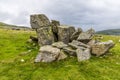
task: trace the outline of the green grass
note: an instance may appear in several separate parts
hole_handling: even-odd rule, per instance
[[[92,56],[93,57],[89,60],[81,62],[77,62],[77,58],[73,57],[68,58],[64,60],[59,61],[50,63],[34,63],[34,60],[37,54],[39,48],[33,44],[28,43],[26,42],[29,38],[30,35],[36,35],[35,32],[31,31],[18,31],[6,30],[0,29],[0,80],[120,80],[120,44],[118,41],[120,38],[119,36],[104,36],[104,37],[103,41],[112,40],[116,43],[115,47],[109,51],[112,53],[102,57],[98,57]],[[21,59],[23,59],[26,61],[22,62],[21,63]]]

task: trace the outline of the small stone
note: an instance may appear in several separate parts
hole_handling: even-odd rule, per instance
[[[21,62],[25,62],[25,60],[23,59],[21,59]]]

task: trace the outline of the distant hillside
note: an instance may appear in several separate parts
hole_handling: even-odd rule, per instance
[[[97,34],[101,34],[110,35],[120,35],[120,29],[107,29],[109,30],[105,30],[96,32]]]
[[[31,29],[29,27],[21,26],[19,26],[8,24],[1,22],[0,23],[0,28],[5,29]]]

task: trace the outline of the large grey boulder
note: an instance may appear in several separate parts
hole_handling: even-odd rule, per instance
[[[81,32],[82,34],[82,30],[83,29],[79,28],[71,35],[70,40],[72,41],[73,40],[77,40],[78,37]]]
[[[54,47],[58,47],[57,48],[61,49],[68,46],[68,45],[60,41],[61,42],[55,42],[51,45]]]
[[[99,42],[93,45],[92,46],[92,54],[94,54],[98,56],[106,54],[106,52],[107,52],[115,45],[113,41],[109,40],[111,41],[103,42]]]
[[[91,55],[90,53],[90,49],[84,49],[86,50],[78,49],[76,51],[78,62],[90,59]]]
[[[30,22],[31,26],[33,29],[37,29],[43,27],[49,27],[50,26],[50,22],[48,18],[43,14],[33,14],[35,15],[31,15],[30,18]]]
[[[92,29],[87,30],[89,31],[83,32],[81,33],[77,39],[77,40],[82,42],[87,43],[92,39],[95,33],[96,32]]]
[[[41,47],[37,56],[36,57],[35,62],[51,62],[64,59],[68,57],[66,56],[68,55],[64,54],[64,52],[57,48],[53,47],[49,45],[47,45],[42,47]]]
[[[73,40],[72,42],[68,44],[70,46],[75,49],[79,48],[82,49],[91,48],[91,47],[83,43],[76,40]]]
[[[45,27],[37,29],[38,40],[38,44],[41,46],[46,45],[51,45],[54,41],[54,37],[50,27]]]

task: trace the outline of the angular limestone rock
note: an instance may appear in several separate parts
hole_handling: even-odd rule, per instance
[[[84,49],[86,50],[78,49],[77,48],[76,52],[78,60],[78,62],[90,59],[91,55],[90,53],[90,49]]]
[[[34,14],[36,15],[31,15],[30,18],[31,27],[34,29],[37,29],[43,27],[48,27],[50,24],[50,22],[48,18],[43,14]]]
[[[37,29],[38,40],[38,44],[41,46],[46,45],[51,45],[54,41],[54,37],[50,27],[45,27]]]
[[[83,32],[81,33],[77,39],[77,40],[82,42],[87,43],[92,39],[95,33],[96,32],[92,29],[87,30],[89,31]]]
[[[70,40],[73,41],[71,40],[76,40],[78,37],[81,32],[82,34],[82,30],[83,29],[79,28],[71,35]]]
[[[68,46],[69,45],[62,43],[64,42],[56,42],[52,44],[53,47],[57,47],[57,48],[61,49]]]
[[[60,55],[60,49],[52,47],[52,46],[47,45],[42,47],[41,46],[40,51],[35,60],[35,62],[51,62],[57,60],[59,55]]]
[[[98,56],[105,54],[107,53],[105,52],[107,52],[115,45],[113,41],[108,41],[106,42],[99,42],[93,45],[92,48],[92,54],[94,54]]]
[[[69,27],[67,26],[58,26],[58,41],[61,41],[65,43],[65,44],[69,43],[70,39],[69,38]]]
[[[65,52],[70,56],[76,56],[76,51],[70,47],[64,47],[62,50]]]
[[[91,47],[81,42],[74,40],[72,42],[68,44],[70,46],[75,49],[79,48],[82,49],[91,48]]]

